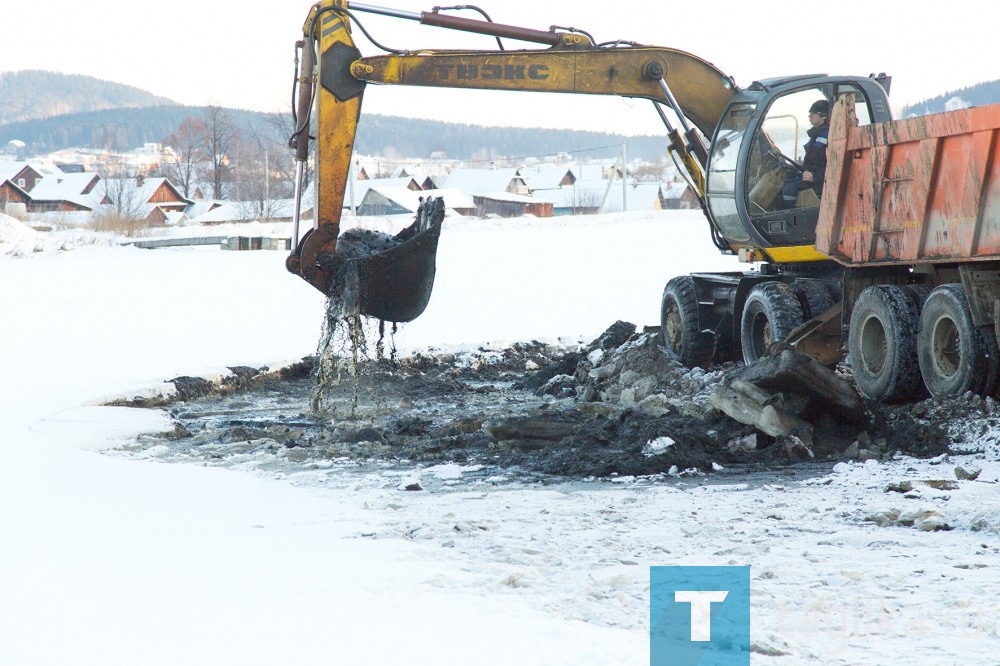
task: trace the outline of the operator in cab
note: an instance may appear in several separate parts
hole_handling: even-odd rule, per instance
[[[801,171],[794,177],[787,180],[782,188],[782,199],[786,209],[795,208],[800,190],[813,190],[817,197],[821,197],[827,161],[826,150],[828,141],[830,104],[825,98],[813,103],[809,109],[809,120],[811,127],[807,132],[809,140],[804,146],[804,156],[801,166]]]

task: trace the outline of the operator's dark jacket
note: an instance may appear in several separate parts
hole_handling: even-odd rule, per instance
[[[824,180],[827,161],[826,149],[828,140],[829,126],[828,121],[822,124],[810,127],[808,131],[809,141],[804,145],[805,155],[801,166],[803,171],[810,171],[813,175],[813,183],[801,183],[804,188],[812,188],[818,196],[822,194]]]

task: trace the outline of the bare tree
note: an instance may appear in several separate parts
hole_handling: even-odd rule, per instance
[[[265,220],[273,217],[274,202],[270,193],[270,173],[269,156],[264,145],[257,141],[240,142],[237,152],[237,158],[232,166],[231,196],[238,202],[240,219],[247,221],[255,219]]]
[[[109,163],[104,170],[105,175],[97,185],[103,192],[103,202],[95,209],[92,222],[95,229],[99,231],[107,231],[133,237],[141,229],[145,228],[145,223],[148,213],[148,204],[142,192],[143,176],[130,166],[119,156],[118,160]]]
[[[589,187],[579,187],[573,186],[572,209],[574,214],[590,214],[598,211],[604,198],[602,191]]]
[[[240,134],[226,109],[213,105],[206,108],[205,117],[206,132],[203,137],[202,147],[208,166],[209,171],[208,175],[213,185],[213,198],[222,199],[225,195],[225,186],[229,161],[239,139]]]
[[[655,164],[645,164],[636,166],[629,169],[629,175],[635,180],[641,182],[661,182],[665,180],[666,164],[661,157]]]
[[[271,220],[288,213],[281,210],[282,200],[290,198],[293,194],[294,182],[294,167],[288,149],[285,128],[276,121],[267,126],[249,130],[250,137],[237,143],[236,161],[231,165],[232,187],[231,197],[240,202],[241,219]]]
[[[162,174],[178,187],[185,198],[189,198],[196,183],[199,165],[207,159],[203,149],[208,133],[208,126],[203,119],[190,116],[182,121],[177,130],[169,135],[163,144],[171,149],[161,166]]]

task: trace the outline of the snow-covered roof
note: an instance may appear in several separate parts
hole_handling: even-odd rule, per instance
[[[0,161],[0,183],[14,178],[26,168],[30,168],[43,176],[46,172],[40,167],[27,162],[19,161]]]
[[[189,219],[187,217],[184,212],[174,211],[165,212],[165,224],[169,226],[179,226]]]
[[[558,208],[599,208],[603,205],[602,212],[622,212],[622,182],[618,180],[608,180],[579,180],[573,185],[545,191],[541,193],[544,197],[553,201]],[[628,211],[643,211],[656,209],[660,207],[659,201],[661,184],[654,182],[631,183],[627,186],[626,203]]]
[[[539,166],[519,169],[519,173],[532,191],[554,189],[560,187],[564,180],[569,176],[575,181],[576,177],[568,167],[564,166]]]
[[[511,186],[513,181],[521,178],[518,170],[513,168],[491,169],[474,169],[456,168],[448,176],[443,184],[447,188],[453,188],[469,194],[476,194],[487,192],[507,191]]]
[[[27,164],[23,162],[0,162],[0,182],[2,182],[13,179],[16,175],[22,171]]]
[[[214,209],[225,204],[225,201],[210,199],[203,200],[199,199],[188,205],[184,212],[190,220],[201,216]]]
[[[686,182],[677,182],[661,183],[661,191],[665,199],[678,199],[682,198],[689,188]]]
[[[629,183],[624,194],[625,198],[625,211],[644,211],[660,209],[660,182],[640,182],[638,183]],[[603,206],[600,212],[618,212],[623,211],[623,190],[621,181],[613,181]]]
[[[554,199],[550,198],[547,191],[543,196],[526,195],[502,191],[496,192],[488,192],[478,193],[474,196],[485,198],[494,201],[502,201],[516,203],[532,204],[543,203],[555,203]]]
[[[609,171],[620,172],[618,165],[604,164],[577,164],[570,167],[570,169],[576,176],[579,180],[605,180]]]
[[[223,201],[225,202],[215,201],[217,205],[205,211],[198,215],[189,215],[190,222],[198,224],[217,224],[241,219],[241,210],[240,206],[237,202]]]
[[[356,206],[361,204],[370,188],[375,186],[382,187],[401,188],[413,190],[419,190],[419,185],[412,177],[407,176],[395,178],[352,180],[349,184],[344,193],[344,207],[350,209],[352,193],[354,200]]]
[[[443,197],[446,208],[455,209],[470,209],[475,208],[475,203],[465,194],[459,190],[452,188],[445,188],[433,190],[412,191],[404,187],[389,187],[380,185],[369,188],[387,200],[395,203],[411,212],[416,212],[422,200],[431,197]]]
[[[92,209],[97,203],[91,193],[99,186],[100,176],[93,172],[65,173],[61,171],[57,174],[47,175],[37,182],[30,194],[33,201],[63,201],[70,202],[84,208]]]
[[[134,197],[135,202],[150,203],[161,186],[167,185],[176,193],[176,188],[164,177],[147,177],[145,178],[107,178],[100,181],[93,191],[94,195],[100,199],[111,193],[120,193],[124,196]],[[183,198],[177,191],[177,202],[189,203],[192,201]]]
[[[599,206],[609,185],[609,180],[577,180],[573,185],[547,190],[542,193],[546,199],[552,200],[557,208],[595,208]]]
[[[249,221],[258,217],[255,211],[259,210],[258,202],[213,200],[206,202],[199,202],[187,208],[185,212],[188,221],[193,224],[218,224],[230,222],[240,222]],[[267,216],[272,220],[291,219],[294,205],[294,199],[277,199],[267,202],[266,208]],[[310,205],[303,198],[303,211]]]

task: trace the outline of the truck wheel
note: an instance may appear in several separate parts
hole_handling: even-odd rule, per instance
[[[834,305],[835,301],[832,295],[821,283],[808,279],[795,279],[792,284],[792,289],[798,298],[803,310],[804,321],[808,321],[822,313]]]
[[[761,358],[772,344],[784,340],[794,328],[802,324],[804,320],[802,308],[797,297],[791,287],[787,284],[775,281],[770,281],[756,285],[750,292],[745,303],[741,320],[741,343],[744,362],[749,365]]]
[[[701,331],[699,320],[697,295],[693,278],[687,274],[670,279],[664,290],[661,303],[661,334],[663,345],[673,358],[687,367],[693,367],[709,365],[713,358],[714,344],[711,335]]]
[[[917,335],[919,324],[919,315],[915,301],[903,288],[892,285],[874,285],[863,290],[854,305],[849,326],[848,346],[855,383],[865,397],[882,402],[901,402],[914,398],[922,386],[917,355]]]
[[[932,288],[928,285],[916,283],[912,284],[908,284],[903,287],[904,291],[914,302],[918,311],[918,315],[922,311],[924,303],[931,292]]]
[[[970,391],[983,395],[991,394],[995,390],[1000,366],[996,337],[992,327],[978,327],[974,324],[966,293],[961,284],[954,283],[937,286],[926,299],[921,315],[918,339],[918,353],[920,370],[927,388],[935,398],[958,396]]]

